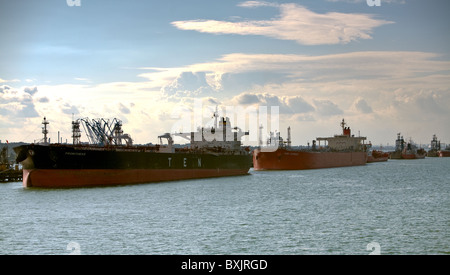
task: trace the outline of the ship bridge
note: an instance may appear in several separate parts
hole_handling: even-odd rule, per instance
[[[196,132],[180,133],[176,133],[172,135],[179,136],[186,139],[190,141],[191,147],[195,148],[218,147],[230,149],[235,150],[240,148],[241,144],[241,138],[246,135],[249,135],[249,132],[244,132],[238,127],[232,127],[229,117],[222,117],[218,120],[218,115],[216,111],[214,114],[214,126],[210,127],[199,127]]]
[[[342,131],[342,135],[335,135],[332,137],[319,137],[315,139],[319,142],[319,148],[320,146],[320,142],[323,141],[325,142],[324,146],[328,146],[330,149],[339,151],[346,150],[354,150],[358,151],[360,150],[364,150],[364,141],[368,138],[364,137],[356,137],[353,135],[351,135],[351,131],[350,127],[346,127],[346,123],[343,118],[341,123]]]

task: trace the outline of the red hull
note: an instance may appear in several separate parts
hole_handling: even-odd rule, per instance
[[[387,161],[389,158],[389,153],[376,150],[373,150],[371,154],[368,157],[367,162],[369,163],[376,162],[380,162]]]
[[[369,163],[376,162],[381,162],[388,161],[389,156],[388,158],[388,156],[384,157],[376,157],[376,158],[372,156],[368,156],[367,162]]]
[[[23,187],[30,187],[58,188],[71,187],[106,186],[157,182],[201,178],[244,175],[248,173],[248,169],[161,169],[156,170],[146,169],[30,169],[32,170],[23,169]]]
[[[439,151],[439,157],[450,157],[450,151]]]
[[[367,161],[367,152],[322,152],[300,151],[290,151],[283,149],[279,149],[273,152],[262,152],[257,148],[253,153],[253,162],[254,170],[297,170],[312,169],[329,168],[351,166],[365,165]]]
[[[405,159],[424,159],[425,157],[425,155],[421,155],[412,153],[413,154],[408,154],[402,153],[402,158]]]
[[[402,153],[402,158],[405,159],[415,159],[416,158],[415,154],[406,154]]]

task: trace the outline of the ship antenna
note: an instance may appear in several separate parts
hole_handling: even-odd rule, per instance
[[[344,132],[344,130],[346,124],[344,119],[343,117],[341,124],[341,126]]]
[[[218,128],[217,124],[218,112],[218,107],[216,104],[216,109],[213,115],[214,119],[214,128],[216,129]]]

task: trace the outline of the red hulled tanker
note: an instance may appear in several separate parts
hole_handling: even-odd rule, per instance
[[[389,158],[389,154],[390,153],[377,150],[370,150],[369,149],[367,162],[369,163],[376,162],[381,162],[388,161]]]
[[[395,151],[390,152],[390,158],[393,159],[421,159],[425,158],[426,154],[426,151],[422,148],[418,148],[412,141],[406,142],[400,132],[399,134],[398,132],[396,142]]]
[[[450,145],[446,147],[445,150],[442,150],[438,151],[439,158],[440,157],[450,157]]]
[[[255,170],[297,170],[310,169],[329,168],[351,166],[365,165],[367,161],[367,152],[368,145],[363,143],[366,137],[356,137],[352,135],[349,127],[345,127],[346,124],[343,118],[341,123],[342,131],[342,135],[334,135],[334,137],[320,137],[313,141],[312,148],[304,149],[293,149],[290,144],[290,128],[288,128],[288,139],[285,144],[279,135],[270,137],[268,143],[271,144],[277,144],[277,146],[261,147],[253,151],[253,164]],[[321,147],[320,142],[326,143]],[[315,144],[317,139],[319,145]]]

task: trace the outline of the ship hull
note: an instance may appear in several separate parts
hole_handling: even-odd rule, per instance
[[[392,159],[424,159],[426,155],[427,154],[411,153],[404,153],[400,151],[393,151],[395,152],[390,152],[390,154],[389,158]]]
[[[248,174],[251,163],[251,156],[245,153],[237,154],[227,154],[194,152],[186,150],[182,152],[163,153],[152,151],[148,152],[147,148],[79,148],[75,146],[51,146],[30,145],[17,148],[18,157],[17,161],[23,165],[23,187],[40,187],[49,188],[72,187],[103,186],[147,183],[191,179],[243,175]]]
[[[151,183],[158,182],[193,179],[243,175],[248,174],[248,169],[221,169],[191,169],[187,170],[181,169],[162,169],[158,170],[138,169],[45,169],[25,169],[23,173],[23,187],[58,188],[83,187],[124,185],[131,184]]]
[[[390,152],[389,157],[391,159],[402,159],[402,152],[400,151],[392,151],[394,152]]]
[[[383,162],[388,160],[389,158],[389,153],[384,152],[375,150],[374,149],[370,155],[368,155],[367,162],[368,163],[379,162]]]
[[[368,156],[367,163],[380,162],[388,161],[389,157],[387,156],[382,157],[378,157]]]
[[[294,151],[282,149],[278,149],[272,152],[266,152],[256,149],[253,153],[253,162],[254,170],[296,170],[317,169],[365,165],[367,161],[367,152],[324,152],[302,151]]]
[[[402,159],[424,159],[425,157],[425,155],[422,155],[414,153],[402,153]]]
[[[450,157],[450,151],[444,150],[446,151],[439,151],[439,157]]]

